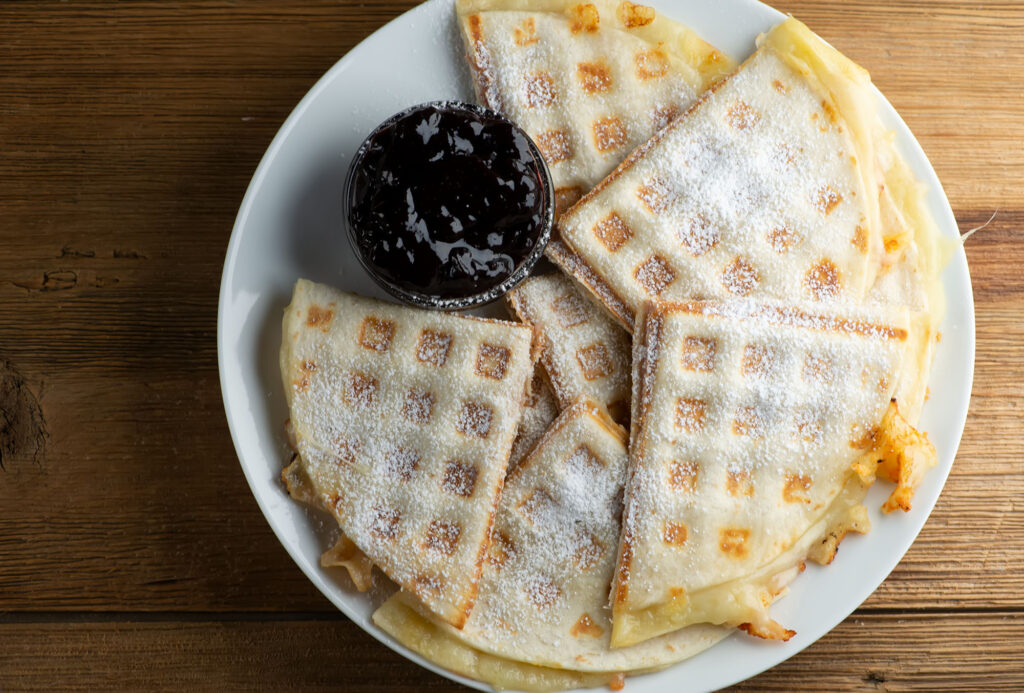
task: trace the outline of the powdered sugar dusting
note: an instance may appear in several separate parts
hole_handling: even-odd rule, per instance
[[[868,214],[867,199],[858,169],[851,164],[852,141],[840,122],[831,122],[824,114],[823,100],[807,82],[772,51],[760,50],[730,79],[640,149],[594,192],[558,221],[561,238],[607,289],[599,299],[613,292],[631,313],[654,294],[661,300],[745,296],[797,302],[810,300],[859,302],[874,272],[872,260],[850,242]],[[613,249],[600,242],[599,224],[612,214],[631,230],[630,237]],[[771,86],[774,81],[785,85],[785,93]],[[651,271],[657,258],[657,276]]]
[[[616,26],[614,15],[602,18],[594,5],[579,5],[588,9],[586,23],[570,12],[485,11],[462,17],[463,31],[479,97],[487,105],[502,111],[520,125],[536,141],[543,141],[551,133],[559,133],[559,147],[548,150],[559,155],[548,161],[555,187],[589,189],[611,171],[631,150],[650,137],[663,123],[664,114],[684,110],[707,85],[702,72],[707,66],[696,62],[704,56],[690,55],[669,45],[655,46]]]
[[[298,452],[314,487],[349,538],[396,582],[411,590],[444,619],[458,624],[472,602],[494,507],[520,417],[527,379],[533,372],[530,329],[512,323],[481,320],[402,307],[349,294],[300,280],[285,317],[282,365]],[[323,312],[326,305],[335,315],[328,326],[307,324],[306,314]]]
[[[644,342],[636,375],[638,427],[631,442],[632,466],[627,492],[626,533],[634,537],[633,558],[621,578],[627,581],[629,608],[642,608],[671,599],[670,587],[692,592],[745,575],[776,557],[821,516],[852,473],[851,466],[863,451],[857,447],[857,431],[873,428],[885,413],[902,360],[908,318],[906,311],[863,308],[825,309],[734,300],[664,304],[647,313],[641,334]],[[714,366],[711,370],[685,367],[694,340],[715,345]],[[670,532],[673,542],[666,541],[666,522],[687,528]],[[682,409],[693,415],[678,424]]]
[[[581,399],[588,398],[601,403],[614,413],[620,412],[625,421],[630,395],[630,343],[628,334],[592,302],[575,283],[560,272],[531,278],[508,294],[507,299],[514,312],[524,321],[536,327],[540,332],[544,349],[541,359],[560,404],[564,408]]]

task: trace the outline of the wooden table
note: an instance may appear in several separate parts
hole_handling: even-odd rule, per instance
[[[25,690],[452,690],[458,687],[400,658],[347,621],[314,589],[276,541],[246,486],[225,425],[217,374],[215,327],[221,266],[232,223],[252,173],[283,119],[316,79],[353,45],[413,4],[403,0],[248,2],[7,2],[0,4],[0,630],[0,691]],[[922,534],[894,573],[857,612],[827,637],[779,667],[742,685],[741,690],[1024,690],[1024,319],[1024,196],[1024,2],[813,2],[779,3],[867,68],[918,136],[943,181],[962,230],[996,219],[967,243],[977,306],[978,352],[970,418],[950,480]]]

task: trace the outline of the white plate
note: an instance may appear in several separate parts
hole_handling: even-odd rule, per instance
[[[241,464],[255,497],[278,538],[308,577],[340,610],[369,633],[408,658],[440,674],[482,690],[487,687],[435,667],[382,634],[369,620],[378,596],[358,594],[340,569],[321,570],[318,559],[328,540],[330,530],[285,494],[278,477],[289,454],[283,428],[287,410],[278,367],[282,315],[296,278],[304,277],[367,295],[384,296],[358,266],[343,235],[342,188],[349,159],[365,135],[387,116],[412,104],[442,98],[472,99],[471,83],[463,61],[451,0],[431,0],[389,23],[352,50],[322,77],[290,115],[261,161],[240,208],[227,253],[221,287],[218,322],[218,357],[226,414]],[[836,626],[877,588],[909,548],[934,505],[952,465],[966,418],[974,364],[974,317],[970,279],[964,253],[959,249],[942,275],[949,302],[930,382],[931,394],[921,422],[938,449],[939,463],[916,493],[912,512],[883,516],[878,509],[889,491],[883,482],[872,489],[868,503],[873,529],[869,535],[847,537],[831,567],[812,566],[793,584],[790,595],[773,605],[773,616],[798,632],[788,643],[767,642],[740,635],[732,637],[696,657],[660,673],[629,679],[630,692],[716,689],[746,679],[789,658]],[[652,3],[665,14],[692,27],[713,44],[740,60],[753,50],[755,36],[779,21],[783,15],[753,0],[666,0]],[[929,185],[929,206],[944,235],[957,237],[958,228],[935,172],[907,127],[886,101],[883,113],[917,176]]]

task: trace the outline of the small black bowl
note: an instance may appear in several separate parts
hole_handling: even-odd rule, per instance
[[[457,101],[434,101],[410,107],[386,119],[362,143],[349,168],[344,191],[348,239],[362,266],[381,287],[401,301],[425,309],[456,310],[484,304],[501,297],[527,277],[545,250],[554,221],[554,194],[549,172],[537,145],[507,117],[485,108]],[[441,158],[428,159],[428,141],[440,134],[449,147],[458,148],[446,169]],[[405,151],[388,160],[386,142],[395,143],[395,132],[406,135],[405,145],[423,140],[423,153]],[[520,192],[523,211],[496,215],[487,226],[478,220],[502,204],[489,204],[491,200],[512,204]],[[421,165],[430,173],[420,180],[421,170],[411,177],[420,185],[420,194],[396,183],[408,166]],[[448,205],[460,210],[446,229],[437,217],[428,222],[420,214],[423,205],[430,212],[432,204],[439,214],[449,214]],[[460,120],[472,131],[465,137],[450,136],[435,126]],[[419,285],[410,277],[420,268],[430,275],[430,287]],[[506,127],[509,140],[500,151],[496,151],[492,133],[504,136]],[[464,205],[482,200],[486,191],[488,203],[473,209],[480,213],[474,217]],[[456,273],[450,284],[459,290],[443,291],[444,276]],[[370,254],[394,261],[394,267],[384,268]],[[368,157],[393,167],[384,171],[367,161]],[[502,179],[499,174],[512,166],[516,175]],[[481,250],[478,245],[483,237],[491,245]],[[482,282],[469,267],[481,268]],[[434,121],[426,116],[440,113]],[[478,150],[490,157],[475,156]]]

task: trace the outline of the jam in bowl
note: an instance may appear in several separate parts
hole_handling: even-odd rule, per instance
[[[438,101],[415,106],[396,114],[377,127],[362,144],[350,166],[346,187],[346,204],[349,238],[361,263],[375,281],[395,297],[422,308],[459,309],[486,303],[500,297],[526,277],[543,253],[552,229],[554,208],[552,185],[540,151],[527,135],[506,117],[482,107],[453,101]]]

